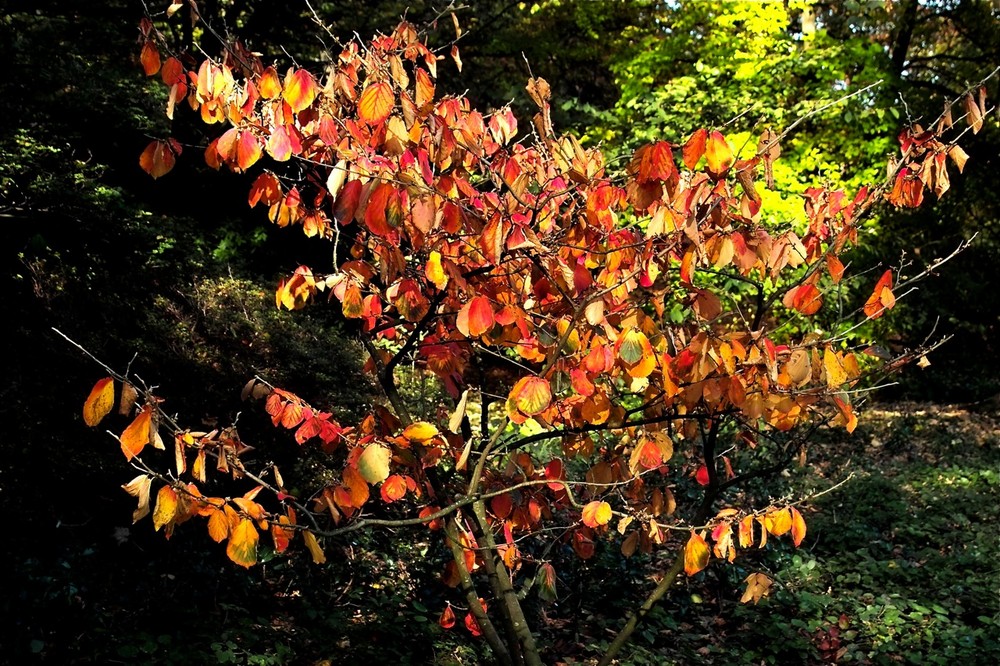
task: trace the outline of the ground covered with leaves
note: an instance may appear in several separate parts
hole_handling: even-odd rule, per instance
[[[691,580],[683,579],[641,627],[621,664],[749,664],[830,663],[915,664],[1000,662],[999,550],[996,530],[1000,513],[1000,419],[993,403],[959,406],[901,403],[870,408],[852,437],[837,431],[820,433],[805,452],[810,465],[795,468],[782,480],[789,494],[814,494],[849,478],[844,485],[816,499],[805,513],[810,532],[800,550],[776,541],[728,566],[714,565]],[[64,663],[191,663],[308,664],[362,660],[419,664],[477,664],[486,660],[483,645],[460,628],[444,631],[436,623],[447,592],[436,579],[445,559],[419,539],[399,540],[388,534],[363,534],[328,550],[328,565],[304,571],[277,557],[245,573],[225,563],[223,554],[206,551],[202,533],[180,529],[167,545],[146,525],[127,529],[128,498],[107,497],[122,525],[100,530],[62,523],[49,530],[45,549],[35,549],[12,563],[17,574],[5,587],[5,656]],[[593,560],[558,566],[557,602],[530,606],[540,627],[547,663],[592,664],[630,610],[669,565],[670,556],[621,560],[615,544],[602,544]],[[771,595],[756,606],[739,604],[744,577],[761,570],[776,579]],[[81,521],[95,520],[81,507]]]

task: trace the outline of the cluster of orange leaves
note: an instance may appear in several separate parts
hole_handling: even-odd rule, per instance
[[[856,355],[811,332],[795,342],[775,342],[764,319],[754,328],[712,288],[714,273],[781,286],[781,304],[806,318],[822,312],[824,287],[844,279],[840,254],[858,239],[854,217],[878,196],[865,187],[854,197],[816,187],[804,193],[805,232],[768,230],[761,208],[759,171],[770,188],[772,164],[780,155],[779,136],[765,129],[753,154],[742,159],[720,131],[699,128],[682,146],[660,140],[635,151],[623,182],[607,170],[602,152],[552,130],[548,83],[531,78],[526,89],[538,111],[525,130],[507,107],[484,115],[462,97],[436,96],[438,58],[406,22],[365,46],[350,42],[321,78],[292,66],[283,74],[237,43],[218,61],[183,54],[160,58],[160,35],[148,20],[141,25],[143,70],[168,87],[167,116],[184,102],[208,125],[223,129],[204,151],[211,167],[256,173],[247,200],[281,228],[299,224],[306,235],[330,240],[347,254],[329,275],[301,266],[276,290],[276,305],[294,311],[325,294],[374,341],[406,346],[416,335],[416,362],[439,377],[456,399],[469,379],[470,359],[482,348],[500,350],[527,370],[513,380],[504,405],[507,423],[533,423],[561,438],[566,458],[599,456],[586,475],[587,483],[622,488],[623,511],[617,526],[625,556],[667,541],[668,527],[657,520],[673,514],[677,504],[666,480],[676,441],[698,439],[701,418],[736,417],[740,423],[786,431],[802,423],[827,404],[850,432],[858,424],[848,396],[862,374]],[[434,516],[445,502],[423,472],[444,460],[465,471],[471,443],[454,422],[445,430],[426,420],[405,426],[381,406],[356,427],[346,428],[290,392],[276,389],[267,396],[267,412],[301,444],[316,437],[328,453],[347,449],[340,481],[317,494],[314,511],[327,512],[335,525],[351,519],[369,502],[374,486],[387,504],[411,497],[424,503],[420,516],[433,529],[442,525]],[[572,505],[561,459],[540,466],[524,451],[509,455],[506,469],[486,470],[481,491],[491,493],[491,519],[504,533],[502,558],[513,571],[521,560],[513,538]],[[284,538],[296,520],[290,508],[275,520],[249,498],[220,505],[178,482],[163,489],[177,498],[154,523],[169,527],[192,515],[207,515],[241,564],[247,565],[254,523]],[[706,536],[692,530],[685,550],[685,570],[693,575],[712,557],[733,560],[736,548],[754,545],[754,522],[760,525],[759,546],[789,531],[798,546],[806,526],[794,506],[751,515],[719,514]],[[939,140],[951,117],[933,131],[904,131],[890,203],[919,206],[925,186],[940,196],[948,186],[946,155],[963,169],[965,153]],[[568,539],[581,558],[593,556],[594,540],[610,530],[613,508],[595,491]],[[192,476],[204,482],[205,452],[214,452],[220,470],[238,457],[238,446],[219,433],[178,434],[178,461],[190,446],[198,451]],[[121,438],[127,457],[156,441],[155,404],[146,404]],[[170,171],[182,146],[169,139],[152,141],[139,161],[154,178]],[[885,271],[862,310],[872,320],[895,304],[892,272]],[[106,406],[108,385],[99,386],[84,407],[88,423]],[[597,450],[588,427],[621,432],[620,444]],[[668,311],[679,302],[693,315],[686,325],[672,324]],[[298,528],[317,562],[323,555],[311,531]],[[394,359],[384,348],[368,362],[374,372]],[[708,485],[708,469],[690,452],[699,483]],[[768,589],[764,580],[747,581],[754,602]],[[983,97],[966,103],[967,115],[986,114]],[[469,571],[477,567],[473,535],[466,532]],[[282,167],[293,159],[306,175]],[[454,567],[444,577],[457,585]],[[755,441],[750,426],[741,437]],[[143,480],[130,491],[141,496]]]

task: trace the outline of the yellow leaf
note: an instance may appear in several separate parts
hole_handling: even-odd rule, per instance
[[[179,499],[177,494],[171,486],[164,486],[158,493],[156,504],[153,514],[154,529],[157,531],[162,527],[172,522],[175,518],[177,514],[179,503]]]
[[[692,531],[689,539],[685,547],[684,560],[685,572],[688,576],[692,576],[704,569],[708,564],[711,553],[709,546],[702,536]]]
[[[304,531],[303,534],[304,540],[315,564],[323,564],[327,561],[325,555],[314,534],[308,531]]]
[[[125,491],[138,499],[138,506],[133,515],[133,524],[150,513],[149,502],[152,477],[143,474],[136,477],[127,484],[122,486]]]
[[[97,425],[110,411],[114,402],[114,383],[112,377],[107,377],[98,381],[94,386],[83,406],[83,417],[86,424],[92,427]]]
[[[231,531],[227,548],[227,555],[235,564],[248,568],[257,562],[257,544],[259,536],[252,520],[242,519]]]
[[[534,416],[541,413],[548,407],[552,397],[551,389],[548,381],[544,378],[532,376],[527,376],[520,379],[511,390],[508,399],[516,409],[526,416]]]
[[[607,502],[599,501],[593,501],[584,506],[582,514],[584,524],[592,528],[607,524],[610,520],[612,516],[612,511],[611,507]]]
[[[788,509],[782,509],[768,513],[764,518],[764,526],[773,536],[780,536],[788,532],[792,526],[792,519]]]
[[[439,289],[444,289],[449,281],[449,277],[444,271],[441,261],[442,258],[440,253],[436,251],[432,251],[429,256],[425,269],[426,277]]]
[[[710,135],[706,143],[705,156],[709,171],[715,175],[720,176],[728,170],[732,164],[734,157],[733,152],[723,135],[717,131],[713,131]]]
[[[388,448],[379,444],[372,444],[367,447],[358,460],[357,467],[361,475],[368,483],[373,484],[380,483],[386,479],[389,475],[389,464],[391,457],[391,453]]]
[[[404,437],[412,442],[422,443],[435,437],[439,432],[435,425],[427,422],[421,421],[412,424],[405,429],[403,433]]]
[[[768,595],[773,581],[767,576],[761,573],[753,573],[745,579],[747,586],[746,590],[740,600],[742,604],[752,601],[756,605],[760,599]]]
[[[828,347],[825,351],[823,359],[826,376],[827,386],[832,389],[838,388],[848,380],[848,374],[843,365],[843,362],[837,353]]]

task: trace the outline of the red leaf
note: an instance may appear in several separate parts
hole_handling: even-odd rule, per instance
[[[150,40],[145,42],[141,52],[140,59],[146,76],[153,76],[160,70],[161,62],[159,53],[154,43]]]
[[[495,322],[493,309],[490,300],[484,296],[476,296],[464,305],[456,317],[456,325],[459,331],[467,337],[478,337],[490,330]]]
[[[449,602],[439,618],[439,625],[445,629],[451,629],[456,624],[456,618],[453,610]]]
[[[698,469],[695,476],[696,480],[700,485],[705,486],[709,485],[710,481],[709,472],[707,466],[701,465]]]
[[[382,497],[385,502],[390,503],[400,499],[405,496],[407,490],[407,486],[405,478],[397,474],[389,476],[383,483],[380,492]]]
[[[696,131],[688,140],[683,147],[683,160],[685,165],[689,170],[693,170],[705,152],[707,135],[707,129],[701,128]]]

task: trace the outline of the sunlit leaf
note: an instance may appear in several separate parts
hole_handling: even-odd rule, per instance
[[[711,555],[711,551],[705,539],[700,535],[692,531],[685,547],[684,558],[685,573],[689,576],[693,576],[702,570],[708,565]]]
[[[324,552],[320,546],[316,537],[311,531],[304,531],[303,536],[306,546],[309,551],[314,564],[324,564],[326,561],[326,557]]]
[[[708,170],[717,177],[721,177],[732,165],[734,160],[733,152],[723,135],[717,131],[713,131],[707,139],[705,147],[705,154]]]
[[[382,81],[370,85],[363,91],[358,103],[358,116],[361,121],[370,125],[377,125],[383,123],[388,117],[395,103],[395,98],[392,88],[388,82]]]
[[[789,508],[791,519],[791,530],[793,542],[797,548],[806,536],[806,523],[798,510],[794,507]]]
[[[123,489],[138,500],[138,505],[133,514],[133,524],[150,513],[150,494],[152,477],[142,473],[127,484],[122,486]]]
[[[382,484],[380,491],[381,496],[385,502],[390,503],[400,499],[405,496],[407,490],[407,486],[405,478],[397,473],[388,477]]]
[[[456,326],[461,333],[467,337],[479,337],[491,329],[495,322],[494,312],[490,300],[485,296],[476,296],[466,303],[459,312],[456,318]]]
[[[366,482],[373,484],[382,483],[389,475],[389,463],[391,459],[391,453],[389,449],[379,444],[370,444],[364,451],[359,458],[357,464],[358,470]]]
[[[171,486],[167,485],[162,487],[158,493],[155,508],[153,512],[153,518],[154,528],[157,532],[164,526],[172,522],[178,514],[179,499],[176,491]]]
[[[147,404],[139,414],[125,430],[120,437],[121,448],[127,459],[130,460],[141,452],[146,445],[150,443],[151,439],[152,413],[153,407]]]
[[[98,425],[103,418],[111,411],[114,403],[114,383],[112,377],[107,377],[98,381],[92,389],[83,406],[83,417],[86,424],[92,427]]]
[[[518,411],[527,416],[534,416],[544,411],[548,406],[552,397],[551,389],[548,381],[540,377],[528,376],[520,379],[513,387],[509,395],[509,399]]]
[[[169,172],[173,167],[176,161],[175,157],[174,146],[166,141],[154,140],[146,147],[140,157],[139,161],[141,168],[155,179],[159,178]]]
[[[761,598],[768,596],[771,587],[773,582],[769,577],[761,573],[751,573],[745,580],[747,587],[744,593],[740,599],[741,603],[749,603],[751,600],[755,605],[759,602]]]
[[[593,501],[584,506],[582,513],[583,523],[589,527],[595,528],[596,527],[606,525],[612,517],[612,508],[607,502],[601,501]]]
[[[230,560],[239,565],[248,568],[257,562],[257,546],[259,535],[253,521],[244,517],[233,527],[230,534],[226,552]]]
[[[871,319],[877,319],[883,314],[885,309],[891,309],[895,304],[895,298],[891,289],[893,280],[891,270],[886,270],[880,278],[875,287],[871,295],[865,303],[864,308],[865,315]]]
[[[311,73],[303,69],[299,69],[286,76],[282,96],[294,113],[299,113],[310,106],[316,98],[318,88],[315,80]]]
[[[439,434],[437,427],[432,424],[425,421],[418,421],[406,427],[403,432],[403,437],[415,443],[423,443],[433,438]]]
[[[446,605],[439,619],[439,624],[442,628],[447,629],[453,628],[456,622],[455,614],[450,603]]]

